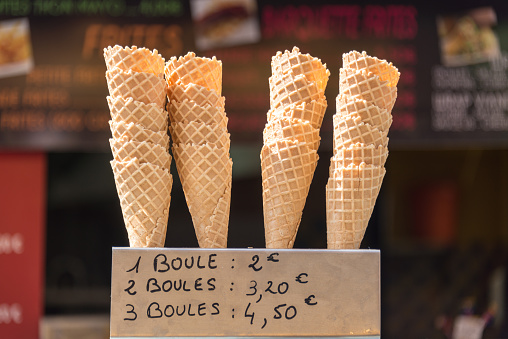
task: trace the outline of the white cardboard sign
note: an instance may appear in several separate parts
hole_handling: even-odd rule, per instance
[[[113,248],[111,308],[111,337],[239,336],[333,336],[380,335],[380,253],[376,250],[281,250],[259,249],[189,249],[159,248],[153,249]]]

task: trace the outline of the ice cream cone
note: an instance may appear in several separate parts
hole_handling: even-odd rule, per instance
[[[172,100],[168,105],[167,108],[171,122],[181,122],[192,121],[201,122],[205,124],[212,125],[216,124],[224,128],[227,128],[228,119],[223,109],[207,104],[203,105],[198,105],[194,100],[185,99],[181,101]]]
[[[313,57],[309,54],[302,54],[298,47],[294,47],[292,51],[278,52],[272,58],[271,66],[272,70],[272,74],[283,74],[304,75],[309,82],[315,82],[320,92],[324,92],[330,75],[330,73],[325,64],[322,63],[320,59]]]
[[[330,160],[329,179],[326,186],[327,240],[329,249],[359,249],[362,241],[386,172],[384,167],[388,154],[388,134],[392,121],[391,111],[397,96],[397,85],[400,75],[397,69],[391,63],[354,51],[343,55],[343,66],[340,70],[339,81],[340,94],[336,98],[336,113],[333,117],[334,135],[333,155]]]
[[[309,148],[307,144],[296,141],[280,140],[268,145],[264,145],[260,153],[262,173],[263,203],[266,248],[292,248],[295,240],[300,223],[303,210],[316,166],[318,158],[316,151]]]
[[[321,128],[322,122],[327,108],[327,104],[326,97],[323,96],[319,99],[308,102],[304,102],[290,105],[276,109],[270,109],[267,114],[267,121],[269,121],[285,117],[291,119],[297,119],[309,122],[314,128],[319,129]]]
[[[320,142],[319,130],[315,128],[307,121],[292,119],[283,117],[281,118],[272,120],[267,123],[263,132],[263,144],[270,144],[278,140],[298,140],[299,142],[306,143],[313,150],[318,150]]]
[[[216,107],[224,111],[225,102],[225,98],[219,95],[216,91],[208,89],[205,87],[191,83],[186,85],[180,85],[176,84],[168,86],[167,92],[167,96],[170,102],[174,100],[181,102],[186,99],[190,100],[194,102],[200,106],[204,106],[208,105]]]
[[[355,143],[347,146],[334,149],[334,154],[330,160],[330,176],[332,176],[334,171],[338,168],[347,167],[352,164],[358,166],[363,163],[376,166],[383,167],[388,156],[388,148],[384,146],[367,145],[360,143]]]
[[[232,171],[232,161],[229,157],[229,150],[212,144],[197,145],[191,144],[173,144],[173,153],[177,169],[181,180],[187,203],[193,222],[199,245],[203,248],[210,246],[221,247],[226,247],[229,218],[229,210],[231,195]]]
[[[387,132],[383,132],[372,126],[363,122],[360,117],[341,119],[338,115],[333,115],[334,134],[334,149],[338,149],[342,147],[346,147],[352,144],[361,143],[367,145],[371,144],[375,146],[381,146],[386,147],[389,140],[387,136]]]
[[[210,225],[205,227],[205,236],[203,240],[203,248],[227,248],[228,229],[230,213],[231,185],[226,186],[225,194],[219,198],[216,209],[210,219]]]
[[[351,164],[347,167],[337,168],[332,174],[329,179],[326,187],[327,215],[327,237],[328,249],[358,249],[360,246],[377,198],[385,172],[384,167],[362,164],[358,165]]]
[[[341,68],[339,78],[339,85],[340,93],[350,97],[363,99],[381,108],[387,109],[390,113],[397,97],[397,88],[389,86],[387,81],[384,82],[375,74],[353,69]]]
[[[135,123],[155,132],[168,130],[168,114],[164,109],[153,103],[149,104],[134,100],[133,98],[126,98],[118,97],[114,98],[108,95],[107,100],[109,106],[111,118],[112,121],[117,123],[122,121],[126,123]]]
[[[222,65],[221,61],[217,60],[215,56],[211,58],[196,57],[195,52],[190,52],[182,57],[173,57],[166,63],[165,70],[166,80],[169,85],[174,84],[187,85],[191,83],[202,86],[210,90],[214,90],[220,97],[222,89]]]
[[[342,58],[343,62],[343,67],[348,68],[365,71],[367,73],[373,73],[379,76],[381,81],[387,81],[389,86],[393,87],[397,86],[400,76],[398,70],[392,63],[388,63],[386,60],[382,60],[375,57],[371,57],[364,51],[360,53],[356,51],[352,51],[348,53],[344,53]]]
[[[189,122],[180,122],[172,123],[170,127],[170,133],[172,137],[173,143],[183,143],[200,145],[210,143],[215,144],[219,147],[223,147],[229,150],[230,146],[230,135],[227,130],[227,129],[219,125],[209,125],[201,122],[191,121]]]
[[[169,145],[169,136],[167,133],[167,131],[155,132],[151,130],[143,128],[143,126],[133,123],[126,123],[122,121],[118,122],[114,122],[110,120],[109,122],[112,135],[114,139],[124,139],[138,141],[145,141],[160,145],[165,149],[168,149]]]
[[[388,132],[389,129],[393,120],[389,111],[385,109],[381,108],[362,99],[349,97],[340,93],[336,99],[336,115],[341,117],[338,119],[354,118],[359,117],[364,122],[379,129],[381,132]]]
[[[145,48],[139,48],[136,46],[128,47],[124,47],[117,45],[116,46],[104,48],[104,57],[108,71],[109,70],[116,68],[126,71],[131,70],[135,72],[139,72],[152,73],[156,75],[164,74],[164,59],[155,48],[152,52]]]
[[[137,101],[140,101],[146,104],[154,103],[159,107],[164,107],[165,99],[165,91],[166,83],[162,74],[158,76],[152,73],[136,72],[129,70],[125,71],[118,68],[116,68],[106,71],[106,75],[109,93],[113,98],[120,97],[125,99],[132,98]]]
[[[275,109],[288,106],[292,104],[300,104],[304,102],[310,102],[314,100],[318,100],[323,97],[323,93],[318,88],[315,82],[309,82],[304,75],[298,75],[294,76],[291,74],[282,75],[274,74],[269,78],[270,92],[270,105],[271,109]]]
[[[125,138],[126,139],[109,139],[110,145],[114,159],[120,162],[124,162],[135,158],[139,160],[140,163],[150,163],[170,171],[171,157],[167,150],[158,144],[144,141],[129,140]]]
[[[135,158],[129,161],[121,162],[112,159],[111,164],[114,174],[117,191],[120,201],[125,224],[128,234],[131,247],[164,247],[171,197],[172,177],[168,170],[162,168],[149,163],[141,163]]]

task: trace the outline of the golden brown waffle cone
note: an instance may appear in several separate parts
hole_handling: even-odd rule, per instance
[[[272,74],[287,74],[291,73],[294,75],[304,75],[308,81],[315,82],[319,90],[323,93],[326,88],[330,73],[325,64],[322,63],[320,59],[313,57],[309,54],[302,54],[298,47],[294,47],[292,51],[278,52],[272,58],[271,64]]]
[[[343,62],[343,68],[349,68],[358,70],[362,70],[368,73],[373,73],[379,76],[381,81],[387,81],[389,86],[393,87],[397,86],[400,76],[397,68],[391,63],[389,63],[385,60],[379,59],[376,57],[371,57],[364,51],[360,53],[356,51],[352,51],[348,53],[344,53],[342,58]]]
[[[328,249],[357,249],[359,248],[373,210],[383,179],[385,172],[384,167],[369,165],[363,163],[357,166],[352,164],[347,167],[336,169],[329,178],[326,188],[327,214],[327,237]]]
[[[202,122],[209,125],[213,125],[216,124],[222,126],[223,128],[227,128],[228,119],[223,109],[208,104],[203,106],[197,104],[195,101],[185,99],[181,102],[174,100],[167,104],[167,108],[171,122],[178,122],[193,121]]]
[[[106,64],[108,70],[115,68],[121,69],[125,71],[130,70],[137,72],[154,73],[152,74],[159,75],[164,73],[164,59],[155,48],[152,52],[145,48],[137,48],[137,46],[128,47],[124,47],[117,45],[116,46],[104,48],[104,57]]]
[[[125,139],[109,139],[111,149],[115,160],[120,161],[127,161],[137,157],[140,163],[151,163],[155,165],[170,170],[171,156],[166,149],[159,145],[150,142],[142,141],[137,141]]]
[[[210,143],[216,144],[219,147],[226,147],[229,151],[230,145],[230,135],[227,130],[227,129],[216,124],[212,125],[205,124],[201,122],[191,121],[189,122],[180,122],[172,123],[170,127],[170,132],[173,143],[180,143],[200,145]]]
[[[216,107],[224,111],[225,103],[225,98],[219,95],[216,91],[208,89],[205,87],[191,83],[186,85],[179,85],[177,84],[168,86],[167,92],[167,96],[170,102],[174,100],[181,102],[187,99],[193,101],[200,106],[204,106],[208,105]]]
[[[360,143],[354,143],[356,144],[351,144],[346,147],[342,147],[334,150],[334,154],[330,160],[330,176],[332,176],[334,171],[338,168],[347,167],[352,164],[357,166],[361,164],[362,162],[368,165],[371,165],[383,167],[388,156],[388,148],[384,146],[367,145]]]
[[[205,227],[203,244],[203,248],[227,248],[227,244],[228,228],[230,212],[231,188],[231,184],[226,187],[226,191],[224,195],[218,200],[217,206],[210,220],[211,220],[210,225]]]
[[[125,224],[128,234],[131,247],[164,247],[171,197],[172,177],[168,170],[159,167],[149,163],[140,163],[138,158],[123,162],[112,160],[111,164],[114,174],[117,191],[120,201]]]
[[[304,75],[298,75],[294,76],[291,74],[286,74],[282,75],[274,74],[269,78],[270,92],[270,108],[275,109],[293,104],[299,104],[303,102],[310,102],[314,100],[318,100],[322,98],[324,94],[319,90],[315,82],[309,82]]]
[[[338,149],[342,147],[346,147],[352,144],[358,143],[362,143],[367,145],[370,144],[377,146],[382,146],[386,147],[388,144],[387,132],[382,132],[377,128],[363,122],[360,117],[340,119],[342,118],[334,114],[333,119],[334,130],[333,134],[334,138],[334,149]]]
[[[220,95],[222,90],[222,65],[221,61],[217,60],[215,56],[211,58],[197,57],[194,52],[189,52],[184,56],[178,57],[172,57],[166,64],[164,71],[166,76],[166,80],[169,85],[175,84],[186,85],[191,83],[199,85],[215,91]]]
[[[109,106],[111,118],[112,121],[117,122],[135,123],[140,125],[147,129],[157,132],[158,131],[165,131],[168,127],[168,115],[164,108],[160,107],[155,104],[146,104],[140,101],[136,101],[132,98],[125,99],[120,97],[114,98],[108,95],[107,100]]]
[[[114,68],[114,69],[106,71],[106,75],[109,92],[112,97],[132,98],[137,101],[140,101],[146,104],[154,103],[159,107],[164,107],[165,99],[165,91],[166,83],[162,74],[158,76],[152,73],[134,72],[131,70],[124,71],[118,68]]]
[[[319,147],[320,141],[319,130],[315,128],[307,121],[292,119],[282,117],[284,118],[275,119],[268,122],[265,127],[263,133],[263,143],[266,145],[277,141],[278,140],[298,140],[299,142],[306,143],[312,149],[317,151]]]
[[[387,132],[389,129],[393,120],[392,116],[389,111],[372,104],[370,104],[366,101],[362,99],[349,97],[345,95],[339,94],[336,99],[336,115],[341,117],[339,119],[360,117],[362,121],[381,130],[379,131]]]
[[[133,123],[126,123],[122,121],[118,122],[114,122],[110,120],[109,122],[111,131],[113,138],[118,139],[123,139],[139,141],[145,141],[160,145],[161,146],[167,150],[169,146],[169,136],[167,133],[167,131],[155,132],[151,130],[143,128],[143,126]]]
[[[387,109],[390,113],[397,97],[397,87],[390,87],[387,82],[381,81],[377,75],[358,70],[341,68],[339,78],[339,88],[341,94],[355,98],[363,99],[381,108]]]
[[[187,203],[193,222],[200,247],[204,248],[208,246],[225,248],[227,244],[227,238],[231,192],[232,170],[232,161],[229,157],[229,152],[225,148],[210,144],[201,145],[185,144],[173,144],[173,153],[177,170],[181,180]]]
[[[278,119],[284,117],[291,119],[298,119],[307,121],[315,128],[320,130],[322,123],[327,106],[326,97],[322,96],[320,99],[309,102],[304,102],[297,104],[293,104],[283,107],[276,109],[270,109],[267,114],[267,121]]]
[[[307,196],[318,160],[318,156],[315,150],[311,150],[306,143],[301,143],[297,141],[283,140],[263,146],[260,156],[261,160],[265,238],[267,248],[292,248],[295,240]]]

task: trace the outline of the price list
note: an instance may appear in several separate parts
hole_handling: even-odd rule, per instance
[[[377,250],[353,250],[349,251],[317,250],[229,249],[185,249],[163,248],[151,249],[113,248],[111,307],[111,337],[236,336],[349,336],[354,335],[375,336],[380,334],[380,256]]]

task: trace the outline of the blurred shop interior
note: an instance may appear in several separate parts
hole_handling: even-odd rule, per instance
[[[394,63],[401,73],[391,129],[386,174],[361,248],[381,250],[381,334],[387,338],[452,338],[460,315],[470,316],[485,338],[508,338],[507,281],[508,253],[508,4],[502,0],[467,7],[460,1],[450,1],[435,7],[424,1],[370,1],[350,2],[306,1],[228,0],[229,10],[223,7],[226,1],[173,0],[161,1],[105,1],[103,6],[80,6],[72,2],[48,1],[52,6],[24,0],[16,6],[0,6],[0,245],[0,263],[14,257],[16,235],[22,235],[35,267],[40,266],[39,310],[33,316],[41,320],[40,337],[65,338],[73,321],[85,338],[109,338],[111,248],[129,246],[110,162],[108,94],[102,50],[109,45],[134,45],[157,49],[167,59],[194,51],[200,56],[217,57],[223,63],[223,91],[229,123],[233,177],[228,244],[230,248],[265,248],[260,153],[263,142],[262,133],[270,103],[268,82],[271,58],[275,53],[298,46],[302,52],[320,58],[331,72],[326,92],[328,106],[320,133],[319,160],[307,199],[294,248],[326,249],[326,216],[325,187],[328,180],[333,140],[333,124],[342,54],[355,49]],[[174,162],[170,168],[174,179],[165,247],[198,247],[197,240]],[[0,308],[15,304],[5,294],[10,283],[0,277]],[[12,265],[10,276],[15,277],[21,264]],[[211,2],[223,10],[213,16]],[[33,317],[26,311],[23,322]]]

